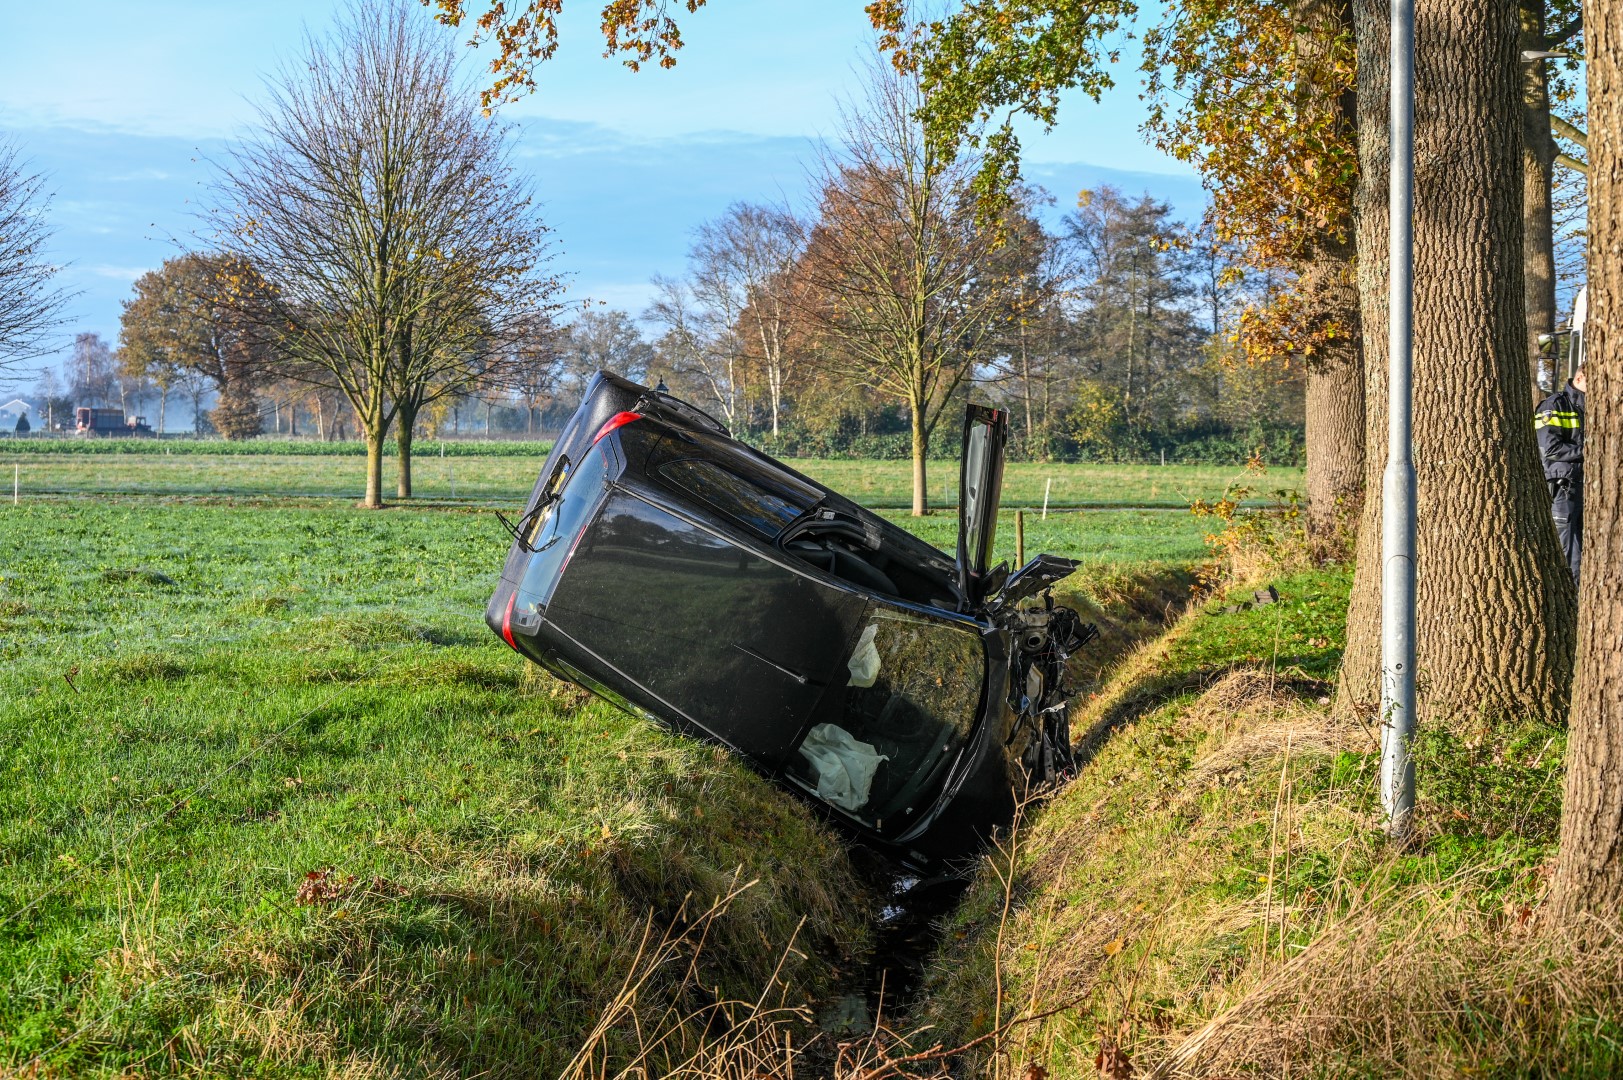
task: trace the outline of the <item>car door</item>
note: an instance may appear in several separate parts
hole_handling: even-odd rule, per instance
[[[966,409],[960,472],[957,559],[959,579],[965,610],[973,611],[979,608],[995,584],[991,577],[991,560],[995,540],[1007,435],[1007,411],[971,404]]]
[[[689,722],[769,768],[781,767],[816,704],[836,676],[842,677],[866,599],[795,572],[714,529],[625,490],[613,492],[579,544],[547,607],[546,620],[616,670],[630,685],[611,689],[664,706],[667,719]]]

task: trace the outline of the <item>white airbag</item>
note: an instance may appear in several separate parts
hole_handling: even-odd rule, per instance
[[[856,812],[868,801],[874,775],[881,762],[889,760],[888,756],[878,754],[873,745],[855,740],[850,733],[835,725],[825,723],[813,727],[801,745],[799,752],[809,762],[816,781],[816,792],[819,797],[844,810]]]
[[[875,641],[879,623],[875,622],[869,624],[863,631],[848,662],[850,674],[848,686],[860,688],[868,688],[874,685],[881,668],[881,659]]]

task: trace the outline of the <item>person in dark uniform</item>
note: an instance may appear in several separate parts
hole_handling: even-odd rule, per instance
[[[1575,582],[1579,579],[1581,557],[1583,504],[1582,497],[1586,374],[1580,365],[1567,386],[1546,398],[1535,411],[1534,425],[1547,483],[1551,496],[1554,521]]]

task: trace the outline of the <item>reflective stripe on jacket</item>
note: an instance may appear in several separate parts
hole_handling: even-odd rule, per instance
[[[1547,397],[1535,411],[1534,428],[1547,480],[1581,480],[1582,470],[1584,434],[1584,394],[1569,384],[1567,387]]]

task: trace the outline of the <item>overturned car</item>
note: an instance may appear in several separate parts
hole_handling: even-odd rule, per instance
[[[1054,604],[1048,587],[1074,570],[1073,561],[1042,554],[1016,572],[991,567],[1007,415],[975,405],[966,410],[957,560],[728,434],[723,426],[690,404],[601,372],[550,453],[521,518],[508,524],[514,540],[485,618],[506,643],[524,656],[630,712],[726,745],[764,773],[813,799],[838,822],[905,863],[928,868],[974,852],[994,831],[1009,826],[1021,798],[1071,768],[1065,662],[1094,633],[1072,610]]]

